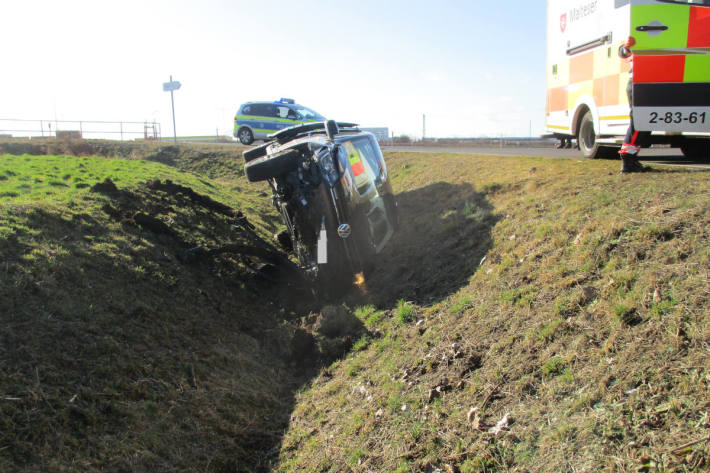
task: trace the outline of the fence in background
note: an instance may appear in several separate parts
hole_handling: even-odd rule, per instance
[[[85,138],[123,140],[143,139],[148,140],[161,140],[160,124],[156,122],[92,121],[46,120],[16,119],[8,119],[0,118],[0,137],[23,137],[28,138],[51,137],[73,139]]]

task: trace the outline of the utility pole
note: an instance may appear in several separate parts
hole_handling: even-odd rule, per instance
[[[424,141],[426,134],[426,118],[425,114],[423,114],[422,119],[422,141]]]
[[[181,87],[181,83],[178,81],[173,81],[171,74],[170,77],[170,81],[166,83],[163,83],[163,91],[169,91],[171,96],[172,115],[174,132],[174,142],[177,143],[176,133],[174,103],[173,92]]]

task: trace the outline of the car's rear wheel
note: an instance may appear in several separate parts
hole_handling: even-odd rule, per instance
[[[252,132],[249,128],[243,127],[238,130],[238,131],[237,135],[240,142],[245,145],[249,145],[254,142],[254,137]]]
[[[680,147],[685,157],[702,162],[710,162],[710,141],[694,140],[686,140]]]
[[[295,170],[301,162],[302,157],[300,151],[292,149],[269,156],[265,156],[248,162],[245,166],[245,172],[247,177],[250,182],[262,181],[281,176]]]

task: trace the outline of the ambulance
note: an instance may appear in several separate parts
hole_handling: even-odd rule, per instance
[[[547,66],[546,131],[558,138],[576,138],[584,157],[594,158],[615,156],[627,130],[632,108],[635,128],[641,131],[652,131],[651,144],[664,144],[680,148],[686,156],[693,158],[710,158],[710,0],[547,0]],[[632,36],[632,61],[619,57],[619,48]],[[628,105],[627,86],[632,76],[633,108]]]

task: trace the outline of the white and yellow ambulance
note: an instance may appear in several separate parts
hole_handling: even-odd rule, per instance
[[[547,0],[547,72],[546,131],[559,138],[577,138],[583,156],[594,158],[615,155],[629,125],[630,109],[626,91],[629,80],[633,75],[633,108],[635,129],[642,131],[652,131],[651,143],[680,147],[688,157],[710,158],[710,0]],[[632,36],[633,65],[619,56],[618,49]]]

